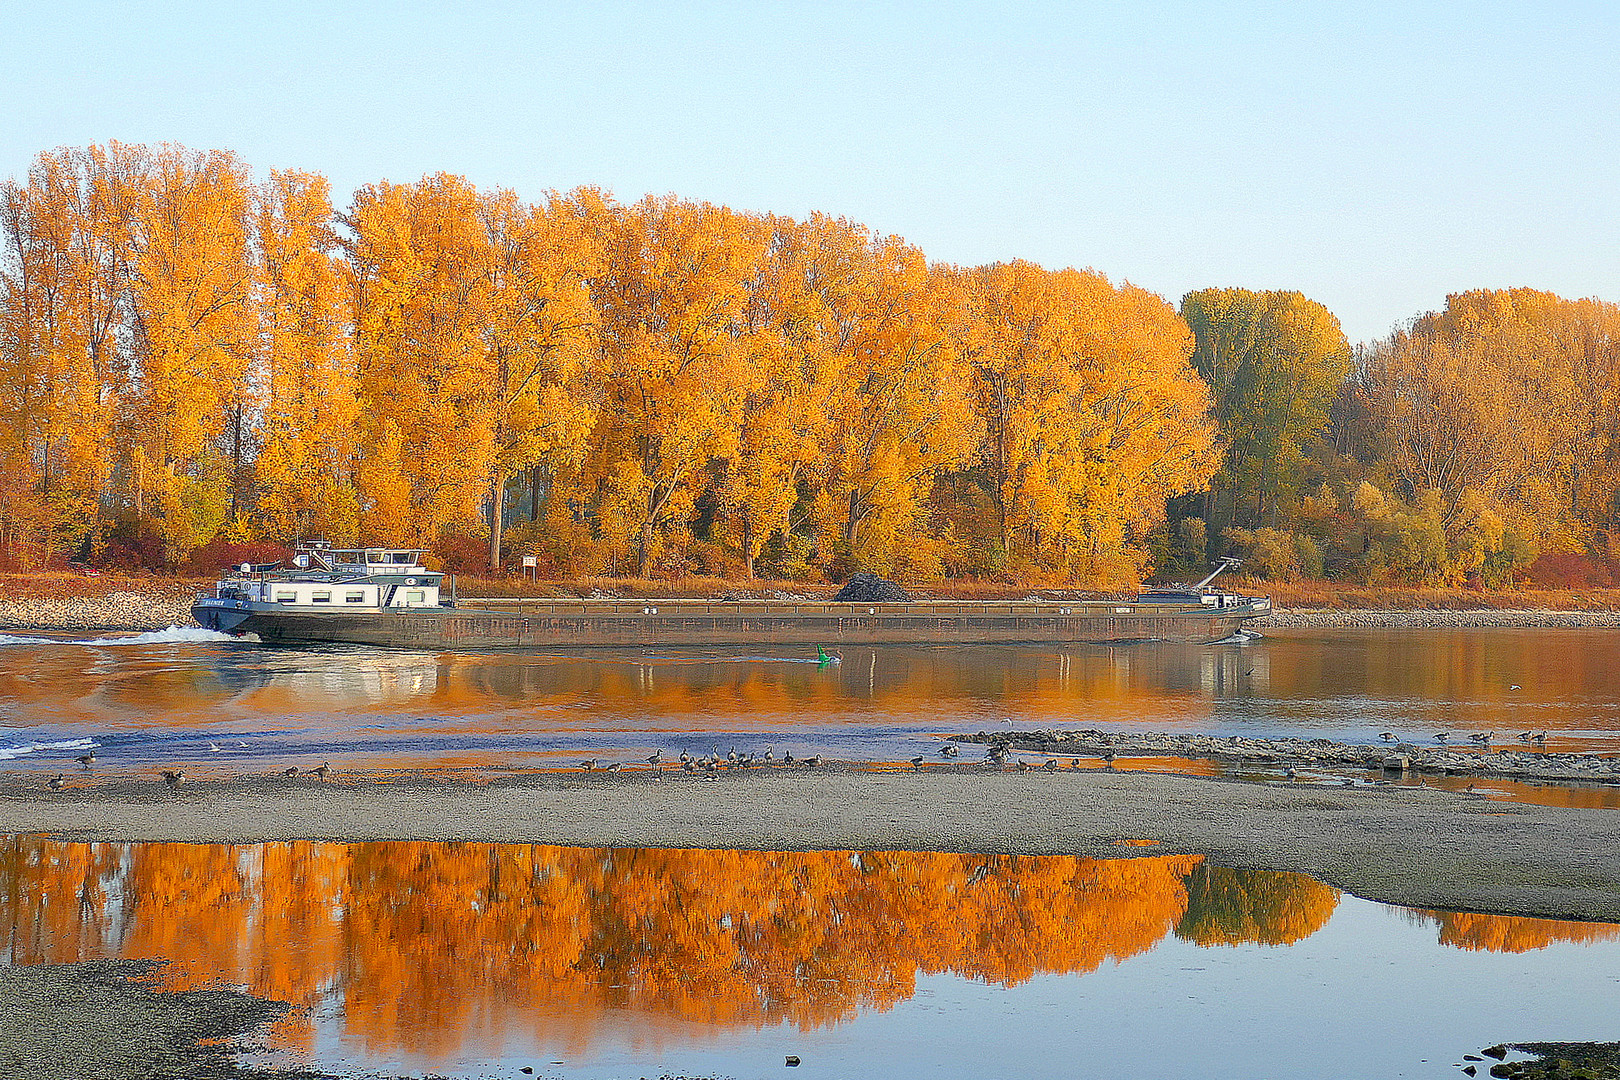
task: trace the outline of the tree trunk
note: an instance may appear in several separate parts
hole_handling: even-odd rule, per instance
[[[531,487],[530,523],[536,523],[540,520],[539,507],[541,498],[542,476],[542,469],[538,465],[532,468],[530,477]]]
[[[641,528],[638,548],[637,573],[639,577],[645,578],[649,576],[650,566],[650,558],[654,527],[651,518]]]
[[[745,577],[749,580],[755,579],[755,542],[752,518],[745,515],[742,522],[742,549],[745,562]]]
[[[505,475],[498,472],[492,477],[490,495],[490,536],[489,561],[491,573],[500,573]]]
[[[848,509],[844,531],[844,540],[853,550],[860,517],[860,498],[858,489],[852,488],[849,494]]]

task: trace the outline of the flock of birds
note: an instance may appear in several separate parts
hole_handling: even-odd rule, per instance
[[[318,767],[301,769],[293,765],[281,771],[282,776],[290,778],[302,775],[313,776],[323,782],[330,776],[332,771],[328,762],[323,761]],[[172,789],[177,789],[187,781],[186,773],[181,769],[160,769],[159,773],[163,782]],[[96,762],[96,754],[92,750],[74,758],[87,772]],[[52,790],[62,790],[66,785],[66,777],[64,773],[59,773],[48,781],[48,787]],[[210,742],[210,750],[218,752],[220,748]]]
[[[684,749],[679,755],[680,767],[685,774],[702,774],[710,779],[723,770],[752,769],[780,765],[784,767],[815,767],[823,764],[823,757],[819,754],[797,759],[789,749],[778,762],[773,748],[767,748],[761,752],[741,752],[733,749],[723,756],[715,750],[706,755],[694,756]],[[594,757],[580,761],[579,766],[587,772],[600,771],[615,773],[622,771],[627,763],[621,761],[607,762]],[[660,747],[644,760],[649,767],[661,770],[663,765],[663,752]]]
[[[1533,745],[1539,748],[1544,748],[1548,737],[1546,731],[1535,731],[1525,730],[1516,736],[1517,740],[1527,745]],[[1496,739],[1496,732],[1480,732],[1467,735],[1467,739],[1486,750]],[[1378,738],[1387,743],[1398,743],[1403,741],[1400,736],[1392,732],[1386,731],[1379,733]],[[1450,733],[1443,731],[1435,734],[1432,740],[1443,746],[1449,745]]]

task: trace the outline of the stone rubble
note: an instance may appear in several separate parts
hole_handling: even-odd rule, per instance
[[[1563,628],[1620,627],[1620,611],[1561,611],[1538,609],[1488,609],[1466,610],[1429,609],[1383,610],[1333,609],[1279,609],[1271,616],[1249,624],[1258,628],[1488,628],[1492,627]]]
[[[952,736],[955,742],[1005,746],[1012,750],[1084,757],[1121,756],[1158,756],[1345,768],[1383,770],[1387,760],[1397,765],[1402,757],[1410,771],[1441,775],[1463,775],[1509,779],[1564,780],[1620,783],[1620,757],[1540,752],[1526,748],[1504,746],[1486,751],[1416,745],[1405,742],[1365,746],[1341,743],[1321,738],[1306,740],[1294,738],[1263,739],[1141,732],[1105,732],[1094,729],[1068,730],[1040,729],[1031,731],[1001,731]]]
[[[152,631],[174,626],[195,627],[189,610],[196,591],[190,586],[168,586],[141,593],[122,591],[93,596],[50,599],[32,598],[0,600],[0,632],[55,631]]]

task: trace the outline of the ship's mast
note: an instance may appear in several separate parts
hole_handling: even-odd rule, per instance
[[[1241,566],[1242,560],[1225,556],[1215,564],[1215,569],[1203,579],[1190,587],[1195,590],[1201,589],[1207,586],[1220,574],[1228,569],[1234,569]]]

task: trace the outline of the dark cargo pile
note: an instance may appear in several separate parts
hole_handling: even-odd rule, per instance
[[[910,593],[896,583],[869,572],[861,572],[853,575],[832,599],[837,602],[908,602],[915,599]]]

